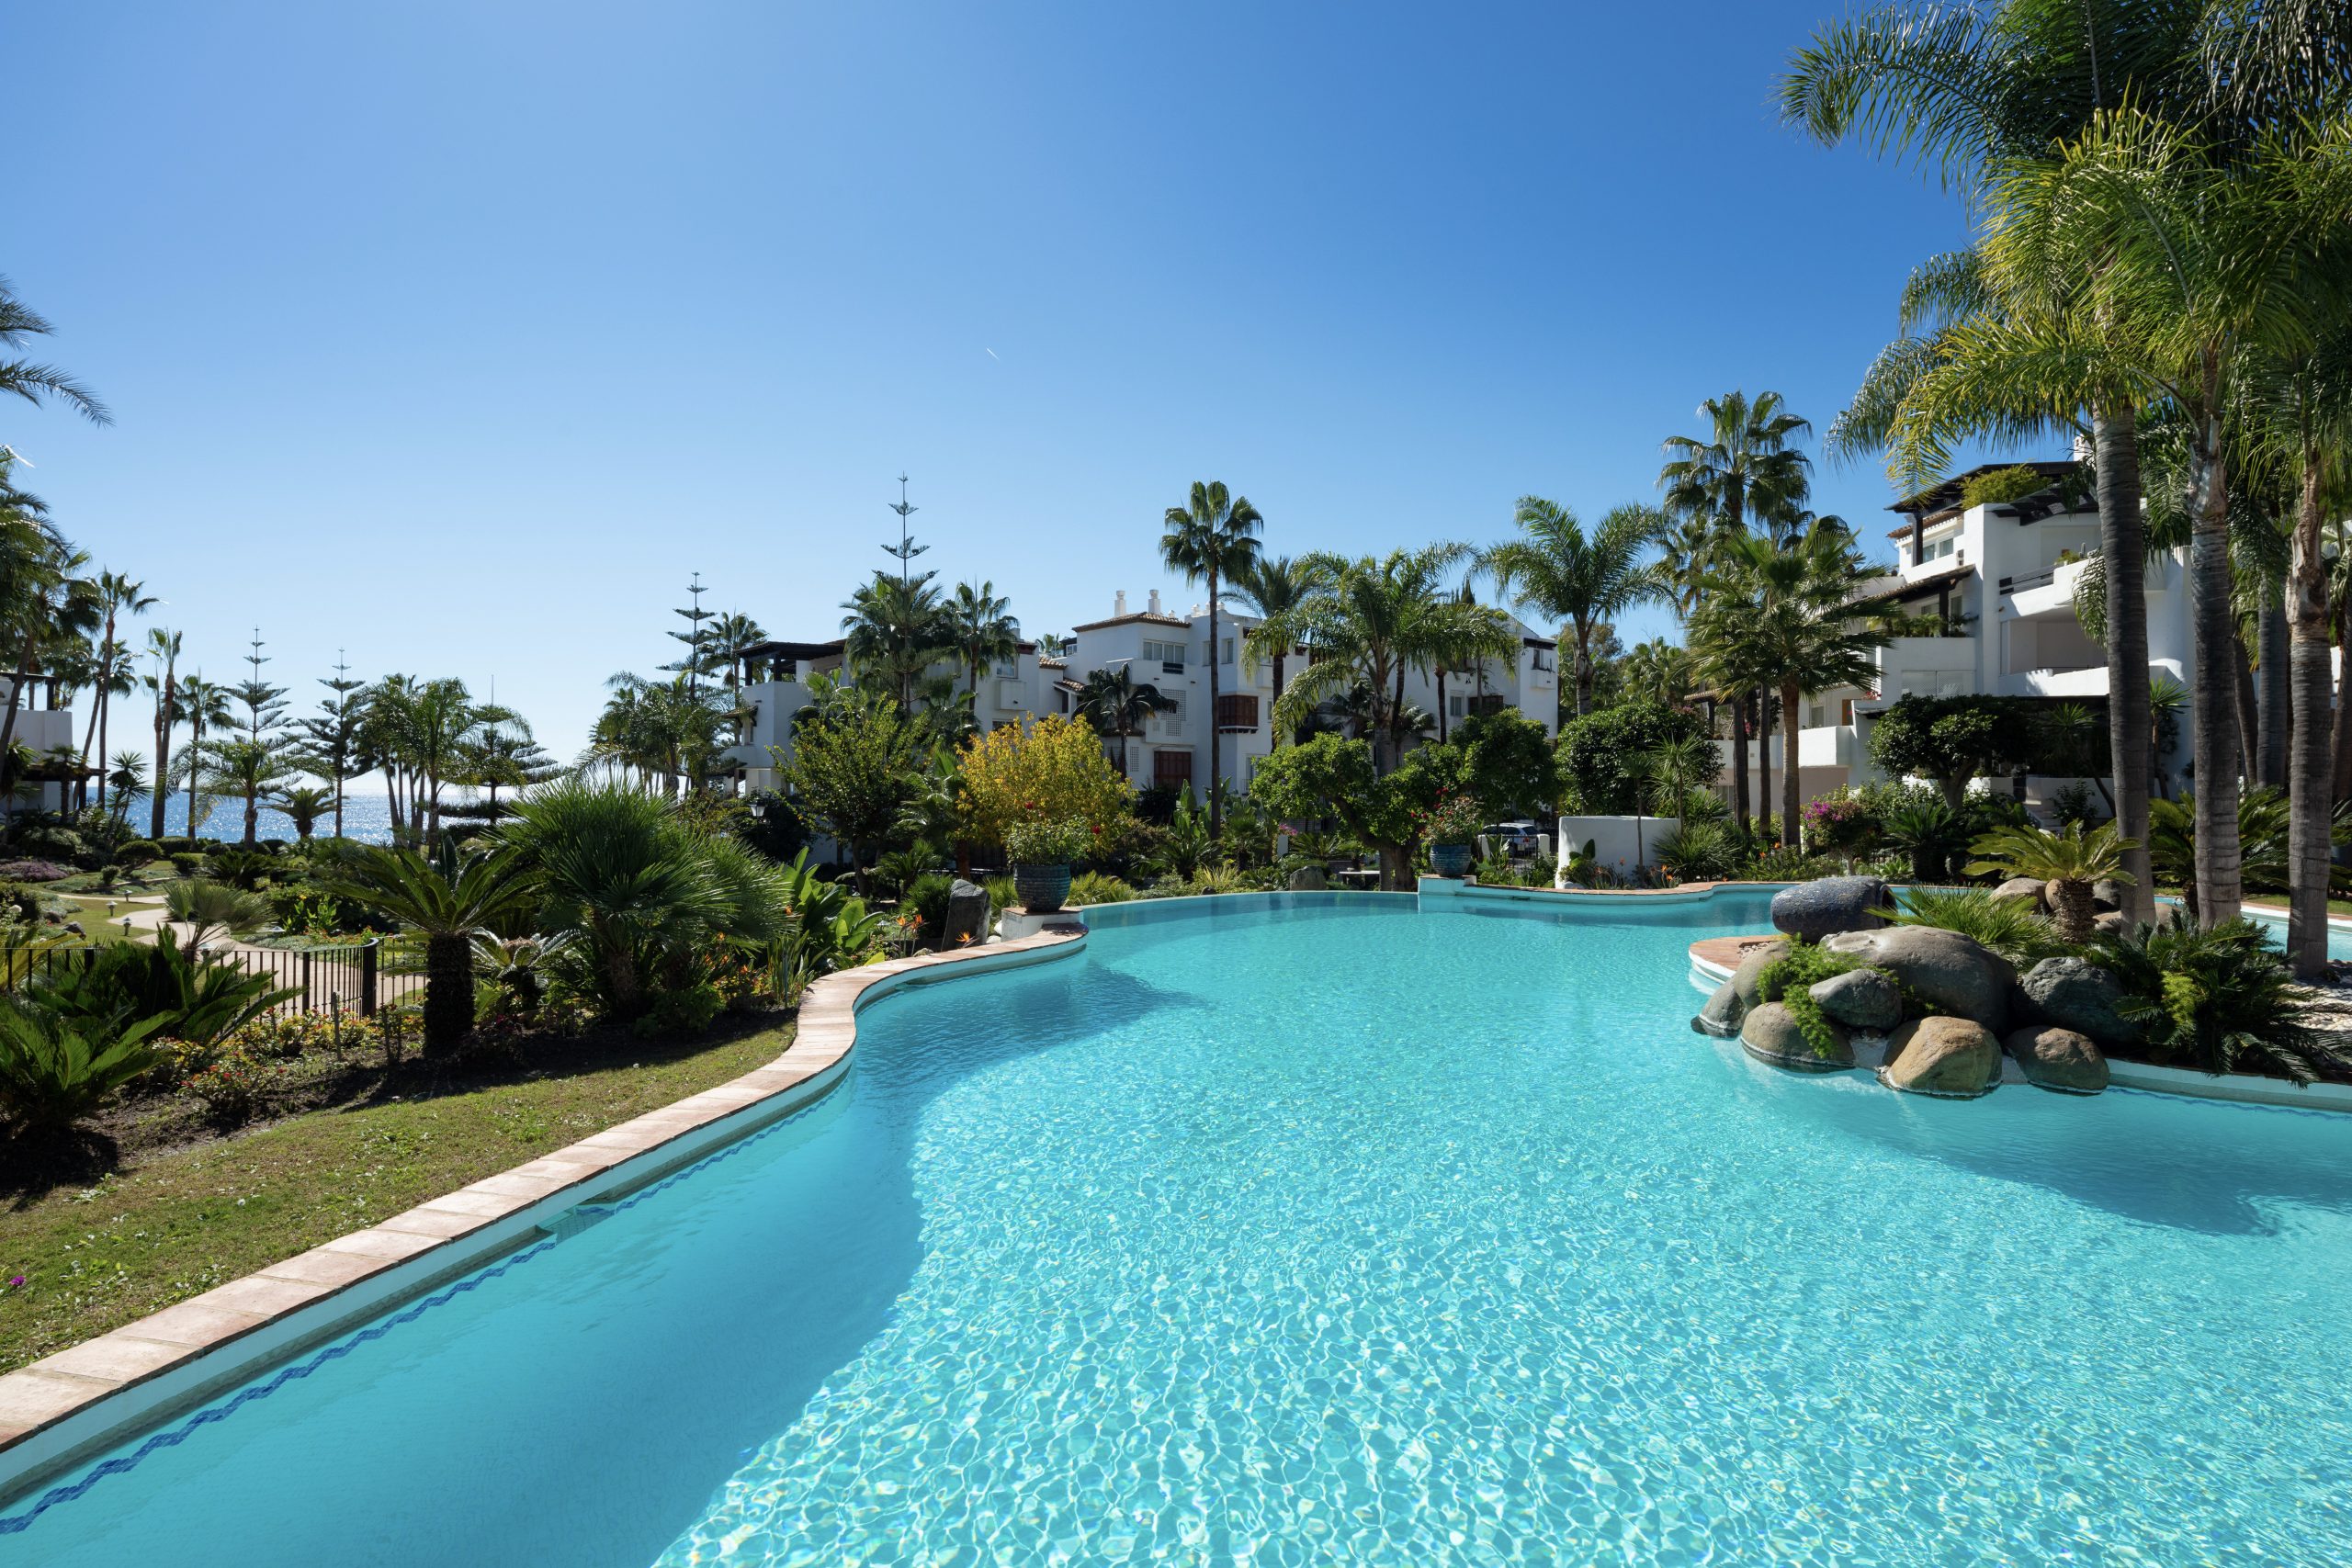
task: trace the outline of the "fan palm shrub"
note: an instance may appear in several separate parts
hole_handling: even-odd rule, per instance
[[[1727,876],[1736,867],[1740,857],[1739,846],[1723,821],[1685,820],[1659,836],[1652,848],[1661,869],[1679,881],[1713,880]]]
[[[1919,882],[1939,882],[1948,877],[1951,860],[1968,846],[1972,832],[1967,816],[1939,800],[1919,800],[1902,805],[1887,814],[1881,832],[1887,842],[1910,856],[1912,878]]]
[[[1970,874],[2033,878],[2052,886],[2053,923],[2060,941],[2078,946],[2092,935],[2095,917],[2093,885],[2103,878],[2128,885],[2132,879],[2123,868],[2123,852],[2138,845],[2121,837],[2112,823],[2087,830],[2077,821],[2060,832],[2029,827],[2010,827],[1982,836],[1973,844],[1975,858],[1967,868]]]
[[[274,916],[269,899],[222,882],[198,877],[173,884],[164,890],[164,907],[173,922],[185,928],[185,951],[191,958],[216,936],[240,940],[269,925]]]
[[[329,890],[420,934],[424,943],[425,992],[422,1018],[422,1046],[428,1055],[447,1054],[470,1032],[473,1022],[474,942],[498,918],[515,909],[533,896],[528,865],[509,852],[459,855],[453,843],[445,840],[432,858],[412,849],[345,844],[325,881]]]

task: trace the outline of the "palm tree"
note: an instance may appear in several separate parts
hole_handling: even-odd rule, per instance
[[[2053,922],[2059,940],[2075,947],[2089,942],[2095,928],[2094,884],[2101,880],[2123,881],[2130,874],[2123,870],[2122,851],[2126,846],[2111,821],[2087,832],[2079,821],[2060,833],[2030,827],[2007,828],[1979,838],[1973,846],[1976,858],[1966,869],[1971,875],[1993,874],[2032,878],[2052,886],[2053,893]]]
[[[2303,352],[2256,362],[2255,406],[2260,446],[2293,481],[2294,496],[2287,593],[2291,757],[2288,773],[2290,810],[2289,960],[2298,979],[2321,977],[2327,964],[2327,904],[2332,843],[2333,776],[2331,723],[2334,688],[2326,528],[2331,507],[2343,507],[2352,481],[2352,323],[2344,323]]]
[[[1872,653],[1890,640],[1886,630],[1851,614],[1850,593],[1860,575],[1858,554],[1844,529],[1817,526],[1783,547],[1754,535],[1728,540],[1707,603],[1693,624],[1694,636],[1725,650],[1735,670],[1777,687],[1783,744],[1781,842],[1793,846],[1799,841],[1798,816],[1802,796],[1798,758],[1801,701],[1806,694],[1841,685],[1870,685],[1877,671]]]
[[[13,785],[16,729],[25,694],[48,649],[59,654],[96,628],[99,617],[94,584],[83,575],[89,558],[65,542],[40,513],[36,502],[29,505],[10,488],[0,499],[0,644],[16,649],[7,670],[10,684],[4,717],[0,717],[0,793]],[[0,447],[0,483],[13,455]]]
[[[263,800],[295,773],[280,748],[268,739],[232,733],[192,754],[192,761],[205,769],[215,791],[240,798],[244,802],[242,845],[248,850],[257,846],[258,810]]]
[[[239,940],[266,927],[274,917],[269,899],[230,885],[203,878],[192,878],[174,883],[165,890],[164,906],[173,921],[186,928],[185,953],[193,961],[208,942],[217,935]]]
[[[1579,717],[1589,710],[1593,676],[1591,640],[1595,626],[1668,592],[1664,571],[1644,557],[1665,531],[1666,518],[1658,509],[1631,502],[1611,509],[1589,537],[1573,510],[1538,496],[1521,499],[1513,516],[1521,536],[1490,547],[1481,558],[1481,566],[1496,581],[1498,592],[1573,628],[1576,643],[1576,713]]]
[[[1284,690],[1287,657],[1299,645],[1289,638],[1289,629],[1316,588],[1317,577],[1306,561],[1290,557],[1272,557],[1258,553],[1227,581],[1231,596],[1261,620],[1244,637],[1244,655],[1251,660],[1272,660],[1272,705],[1279,705]],[[1271,743],[1278,748],[1282,739],[1280,727],[1274,727]]]
[[[126,824],[131,807],[139,798],[149,795],[151,792],[145,758],[137,751],[124,750],[113,756],[106,780],[108,786],[107,807],[118,825]]]
[[[1116,739],[1120,744],[1114,761],[1123,773],[1127,770],[1126,744],[1155,714],[1175,711],[1178,701],[1163,694],[1151,683],[1135,682],[1129,666],[1122,662],[1116,669],[1092,671],[1082,682],[1074,701],[1075,712],[1106,739]]]
[[[1688,648],[1672,644],[1662,638],[1652,638],[1629,649],[1623,661],[1623,674],[1627,691],[1636,697],[1673,707],[1686,706],[1697,684],[1692,654]]]
[[[331,790],[306,785],[285,790],[266,803],[288,818],[301,843],[309,843],[319,821],[332,810],[335,797]]]
[[[153,840],[164,837],[166,795],[169,775],[171,733],[181,715],[176,677],[176,661],[182,649],[182,633],[163,628],[150,628],[144,655],[158,668],[141,680],[154,696],[154,767],[149,838]]]
[[[184,835],[193,843],[201,829],[198,801],[199,777],[205,771],[205,731],[208,727],[224,727],[233,724],[234,715],[229,690],[207,680],[198,672],[179,682],[177,717],[191,724],[191,739],[187,757],[187,816]]]
[[[1187,582],[1204,581],[1207,588],[1210,766],[1211,784],[1222,779],[1218,603],[1221,583],[1246,570],[1260,552],[1256,536],[1264,520],[1246,498],[1231,495],[1223,481],[1193,482],[1187,505],[1167,508],[1160,553],[1164,566],[1182,572]],[[1221,798],[1212,786],[1209,798],[1211,837],[1220,837],[1222,829]]]
[[[0,362],[0,393],[11,393],[37,405],[51,397],[63,401],[97,425],[111,423],[111,415],[91,392],[58,368],[17,358]],[[28,338],[50,334],[54,329],[49,321],[21,304],[5,277],[0,278],[0,347],[12,351],[26,348]]]
[[[1516,658],[1521,645],[1519,630],[1498,607],[1478,604],[1467,582],[1454,591],[1439,594],[1425,609],[1415,643],[1421,656],[1418,661],[1433,674],[1436,694],[1437,741],[1444,744],[1449,733],[1446,680],[1449,671],[1476,673],[1481,688],[1488,661]]]
[[[1719,541],[1743,536],[1752,516],[1772,521],[1800,509],[1809,491],[1809,459],[1789,443],[1810,431],[1809,422],[1785,411],[1781,395],[1768,390],[1750,401],[1742,390],[1702,401],[1698,412],[1708,423],[1704,436],[1670,436],[1666,440],[1659,479],[1668,516],[1703,525],[1710,540]],[[1746,767],[1749,694],[1743,691],[1732,694],[1734,807],[1737,823],[1745,830],[1750,818]]]
[[[1443,544],[1356,559],[1320,552],[1306,559],[1317,585],[1306,603],[1278,633],[1313,649],[1315,658],[1290,682],[1275,715],[1278,725],[1296,728],[1329,700],[1356,698],[1359,732],[1372,738],[1384,772],[1399,764],[1419,726],[1408,724],[1404,683],[1409,668],[1428,661],[1434,611],[1447,594],[1446,575],[1470,555],[1465,546]]]
[[[1019,648],[1020,627],[1018,620],[1010,615],[1010,600],[995,595],[992,581],[984,581],[978,585],[960,583],[943,611],[944,630],[969,673],[968,704],[977,722],[978,690],[985,670],[991,662],[1015,658]]]
[[[2268,138],[2250,155],[2231,161],[2198,134],[2130,108],[2101,115],[2078,140],[2050,156],[2017,159],[2001,171],[1998,208],[1981,248],[1994,278],[2018,292],[2051,276],[2081,280],[2072,351],[2077,359],[2102,358],[2138,389],[2138,401],[2167,403],[2188,430],[2192,525],[2190,568],[2196,657],[2194,732],[2200,918],[2210,924],[2236,918],[2242,889],[2234,818],[2238,774],[2228,423],[2248,363],[2264,354],[2290,355],[2311,343],[2310,302],[2344,266],[2342,228],[2352,209],[2352,123],[2338,118],[2297,143]],[[1924,403],[1966,379],[2007,381],[2032,376],[2050,345],[1992,331],[1964,335],[1917,397]]]
[[[428,1055],[446,1055],[471,1032],[473,1021],[473,943],[499,918],[530,898],[534,886],[524,858],[509,850],[461,857],[446,842],[431,859],[411,848],[343,844],[326,886],[338,894],[424,936],[425,989],[422,1024],[423,1046]]]
[[[916,687],[928,667],[956,651],[945,626],[944,609],[931,571],[901,579],[878,570],[871,581],[855,591],[842,606],[847,613],[842,621],[848,660],[859,677],[892,693],[902,710],[913,712]]]
[[[103,617],[103,628],[92,671],[91,683],[95,699],[92,717],[81,753],[85,764],[94,753],[102,760],[107,755],[107,724],[111,696],[130,694],[135,684],[127,651],[118,639],[118,620],[123,615],[138,615],[159,601],[144,593],[143,585],[120,573],[102,570],[95,581],[96,605]],[[98,782],[98,803],[105,805],[107,780],[102,774]]]
[[[2338,6],[2222,6],[2206,0],[2016,0],[1969,7],[1905,0],[1827,23],[1795,58],[1783,85],[1783,116],[1826,145],[1854,139],[1984,189],[1989,170],[2008,158],[2041,155],[2086,130],[2099,114],[2130,103],[2167,120],[2209,126],[2243,152],[2266,130],[2300,121],[2321,101],[2323,85],[2340,79],[2352,35],[2352,14]],[[2092,355],[2064,306],[2019,321],[2020,338],[2046,345],[2033,370],[1978,402],[1982,423],[2000,435],[2025,434],[2051,423],[2088,428],[2095,448],[2106,592],[2114,807],[2122,831],[2144,844],[2149,829],[2149,779],[2132,764],[2154,746],[2143,572],[2138,418],[2144,389]],[[1905,388],[1941,355],[1940,332],[1916,337],[1912,299],[1907,296],[1903,335],[1873,365],[1854,411],[1864,439],[1830,446],[1880,445]],[[1947,319],[2016,315],[2027,301],[2046,307],[2048,288],[1990,308],[1977,285],[1974,257],[1962,255],[1924,267],[1908,296],[1940,299]],[[2140,881],[2126,890],[2126,913],[2145,921],[2154,906],[2145,849],[2125,852]]]

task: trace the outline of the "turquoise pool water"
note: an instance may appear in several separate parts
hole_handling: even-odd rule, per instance
[[[1098,931],[1072,960],[903,992],[865,1012],[857,1070],[840,1092],[676,1181],[255,1386],[268,1388],[0,1536],[0,1562],[77,1564],[1291,1563],[2304,1563],[2352,1561],[2352,1411],[2335,1359],[2352,1319],[2352,1122],[2123,1093],[2076,1101],[2015,1088],[1964,1104],[1768,1074],[1690,1032],[1685,946],[1753,905],[1659,905],[1627,915],[1417,914],[1408,905],[1271,912],[1227,899]]]

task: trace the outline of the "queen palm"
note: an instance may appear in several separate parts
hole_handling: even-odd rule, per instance
[[[1422,665],[1432,671],[1436,694],[1437,740],[1443,744],[1449,734],[1446,681],[1449,671],[1476,672],[1481,686],[1488,661],[1516,658],[1521,645],[1518,629],[1499,607],[1479,604],[1467,583],[1451,592],[1441,594],[1425,608],[1417,644],[1423,653]]]
[[[1178,705],[1174,699],[1164,696],[1154,684],[1135,682],[1129,666],[1123,663],[1114,670],[1095,670],[1082,682],[1075,701],[1076,713],[1107,740],[1114,738],[1120,742],[1116,763],[1123,774],[1127,767],[1126,743],[1154,715],[1174,710]]]
[[[1186,582],[1204,581],[1207,589],[1210,765],[1209,815],[1211,838],[1222,835],[1222,800],[1213,784],[1223,778],[1221,753],[1219,597],[1222,584],[1246,570],[1259,553],[1257,536],[1263,525],[1262,516],[1246,498],[1231,494],[1223,481],[1193,482],[1186,505],[1167,508],[1160,549],[1163,565],[1183,573]]]
[[[175,664],[182,649],[182,633],[164,628],[150,628],[144,655],[156,668],[141,679],[143,684],[153,695],[154,765],[149,839],[163,838],[171,756],[171,736],[181,716]]]
[[[265,798],[296,774],[281,749],[267,739],[231,732],[193,752],[192,761],[206,773],[214,791],[243,800],[242,845],[248,850],[257,846],[258,810]]]
[[[1447,594],[1447,575],[1469,557],[1465,546],[1448,544],[1353,558],[1321,552],[1306,558],[1317,587],[1282,632],[1316,652],[1311,663],[1290,681],[1275,716],[1278,725],[1295,728],[1329,699],[1349,699],[1360,684],[1364,690],[1356,722],[1370,731],[1386,771],[1400,763],[1410,733],[1404,694],[1407,671],[1427,657],[1431,609]]]
[[[1706,605],[1694,624],[1695,634],[1725,649],[1734,670],[1777,687],[1783,747],[1781,816],[1781,841],[1792,846],[1799,842],[1801,702],[1806,694],[1841,685],[1869,685],[1877,673],[1873,652],[1890,640],[1886,632],[1850,612],[1851,592],[1860,574],[1851,538],[1841,528],[1817,526],[1781,547],[1755,535],[1728,540]]]
[[[81,753],[85,763],[93,754],[103,760],[107,753],[110,698],[130,694],[136,684],[128,651],[119,639],[119,621],[124,615],[139,615],[159,601],[144,593],[143,585],[120,573],[102,570],[94,581],[96,606],[104,621],[91,671],[95,707]],[[104,806],[107,781],[102,774],[98,782],[98,802]]]
[[[1658,480],[1669,517],[1704,524],[1709,538],[1719,543],[1746,534],[1751,518],[1775,519],[1800,508],[1809,491],[1809,460],[1791,441],[1811,431],[1809,423],[1787,411],[1781,394],[1767,390],[1751,400],[1742,390],[1706,400],[1697,412],[1707,422],[1703,434],[1668,437]],[[1733,709],[1734,813],[1742,829],[1749,823],[1749,803],[1746,765],[1750,695],[1745,689],[1726,694]]]
[[[36,405],[54,398],[77,411],[96,424],[110,423],[110,414],[88,389],[57,367],[14,357],[0,361],[0,393],[12,394]],[[0,277],[0,349],[14,351],[27,347],[28,338],[47,335],[55,330],[48,321],[20,303],[6,279]]]
[[[234,711],[229,688],[208,681],[199,672],[179,680],[176,717],[191,725],[191,736],[187,758],[187,812],[184,834],[192,843],[200,832],[201,816],[198,809],[199,778],[206,771],[205,730],[209,727],[226,727],[234,723]]]
[[[1285,637],[1283,629],[1292,626],[1297,614],[1315,591],[1317,578],[1306,560],[1289,557],[1272,557],[1258,554],[1229,580],[1228,587],[1233,598],[1261,620],[1244,638],[1244,651],[1250,660],[1268,659],[1272,664],[1272,704],[1279,705],[1284,690],[1287,657],[1298,645]],[[1271,743],[1278,748],[1283,738],[1279,725],[1274,727]]]
[[[978,689],[986,669],[993,662],[1017,657],[1021,626],[1010,613],[1010,601],[994,593],[992,581],[977,584],[960,583],[943,609],[943,626],[946,639],[953,646],[968,673],[970,685],[967,699],[977,720]]]
[[[1501,595],[1573,629],[1576,647],[1575,684],[1577,716],[1589,712],[1593,681],[1592,637],[1596,627],[1639,605],[1664,597],[1668,591],[1667,577],[1657,562],[1645,558],[1665,531],[1667,519],[1658,509],[1632,502],[1611,509],[1589,536],[1572,509],[1538,496],[1521,499],[1513,515],[1520,536],[1488,548],[1479,559]]]
[[[901,709],[912,713],[917,688],[927,668],[956,651],[945,628],[944,608],[932,571],[900,578],[878,570],[870,581],[857,589],[841,607],[847,612],[842,622],[847,657],[861,679],[892,694]]]
[[[2225,159],[2199,136],[2130,108],[2100,117],[2078,140],[2051,156],[2013,160],[1999,174],[1996,208],[1978,251],[1996,296],[2032,300],[2055,278],[2068,280],[2063,310],[1973,317],[1946,333],[1939,357],[1909,394],[1896,449],[1906,456],[2021,406],[2076,398],[2092,376],[2121,388],[2135,405],[2163,401],[2187,430],[2191,520],[2190,570],[2197,660],[2194,739],[2201,916],[2209,924],[2234,918],[2242,895],[2235,827],[2238,757],[2227,424],[2245,367],[2263,353],[2290,353],[2311,341],[2312,301],[2326,298],[2324,248],[2340,235],[2352,192],[2352,128],[2339,118],[2298,146],[2268,140],[2245,158]],[[2132,562],[2109,558],[2110,596]]]

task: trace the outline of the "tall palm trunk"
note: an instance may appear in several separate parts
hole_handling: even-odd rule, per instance
[[[1577,617],[1574,622],[1577,648],[1575,681],[1577,716],[1583,717],[1589,710],[1592,673],[1589,649],[1590,629],[1583,617]]]
[[[155,775],[151,801],[151,840],[160,839],[164,836],[170,752],[171,716],[176,701],[175,682],[173,671],[167,667],[158,700],[154,721]]]
[[[191,739],[188,756],[187,809],[185,834],[192,849],[198,833],[197,815],[198,775],[201,766],[201,742],[204,728],[204,716],[200,710],[191,713]]]
[[[1442,660],[1435,670],[1435,686],[1437,700],[1438,739],[1440,744],[1447,743],[1449,733],[1446,691],[1446,670]]]
[[[1747,705],[1744,694],[1734,694],[1729,704],[1732,722],[1732,750],[1731,769],[1736,821],[1742,833],[1747,833],[1750,828],[1751,815],[1748,791]]]
[[[2149,848],[2151,771],[2134,764],[2152,755],[2154,746],[2144,585],[2145,560],[2135,406],[2126,402],[2100,411],[2094,420],[2097,481],[2107,601],[2108,710],[2112,769],[2111,794],[2119,833],[2132,847],[2122,851],[2124,913],[2134,923],[2154,919],[2154,875]]]
[[[2289,621],[2283,597],[2286,585],[2283,581],[2264,594],[2257,624],[2258,647],[2256,681],[2257,717],[2257,767],[2255,775],[2263,785],[2278,788],[2288,784],[2288,753],[2290,726],[2290,662]]]
[[[1210,752],[1209,830],[1212,840],[1221,840],[1222,811],[1221,792],[1215,787],[1221,779],[1221,728],[1219,708],[1220,682],[1218,659],[1218,575],[1213,565],[1206,574],[1208,606],[1209,727]]]
[[[2242,900],[2242,872],[2237,815],[2239,795],[2235,629],[2227,513],[2227,474],[2219,448],[2218,416],[2209,416],[2194,438],[2192,493],[2196,507],[2190,565],[2196,670],[2193,692],[2194,866],[2199,896],[2199,920],[2209,928],[2238,918]]]
[[[423,1048],[428,1056],[447,1055],[472,1031],[474,1001],[471,945],[468,935],[435,931],[426,937],[424,956],[426,983],[422,1021]]]
[[[1760,829],[1770,829],[1773,812],[1771,747],[1773,716],[1762,689],[1758,688],[1747,693],[1746,699],[1755,710],[1758,741],[1758,787],[1757,807]]]
[[[1782,775],[1782,822],[1781,841],[1785,845],[1797,846],[1802,842],[1798,829],[1801,788],[1797,739],[1800,733],[1800,684],[1795,681],[1784,680],[1780,692],[1783,741]]]
[[[2332,848],[2329,710],[2332,682],[2326,564],[2322,555],[2323,507],[2320,453],[2307,443],[2288,586],[2292,714],[2289,848],[2290,919],[2287,947],[2290,962],[2299,978],[2319,978],[2327,964],[2327,900]]]
[[[37,615],[24,639],[21,653],[13,674],[5,718],[0,720],[0,802],[9,798],[11,787],[15,782],[14,737],[21,706],[23,692],[35,662],[40,632],[46,616]]]
[[[1276,651],[1272,660],[1272,704],[1268,716],[1270,750],[1279,749],[1282,743],[1281,725],[1274,719],[1272,707],[1278,707],[1284,691],[1285,660],[1283,652]]]
[[[2352,799],[2352,714],[2346,714],[2352,704],[2345,701],[2346,694],[2352,694],[2352,606],[2339,603],[2335,608],[2338,668],[2341,671],[2333,728],[2333,768],[2332,800],[2338,803]]]
[[[2248,786],[2262,784],[2259,766],[2258,701],[2252,665],[2242,632],[2233,626],[2232,644],[2234,669],[2239,773]]]

